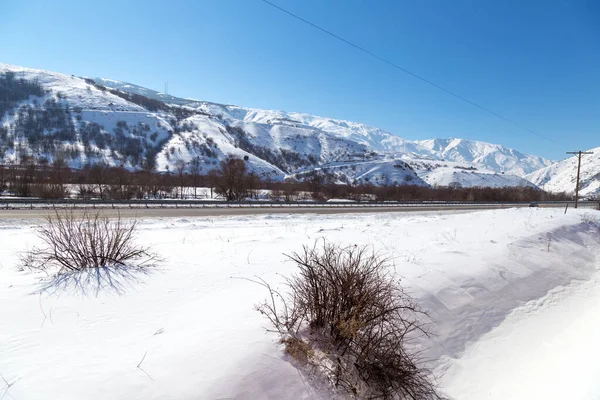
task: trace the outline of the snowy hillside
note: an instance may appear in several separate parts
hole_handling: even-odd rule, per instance
[[[504,147],[500,145],[461,139],[431,139],[433,140],[416,141],[417,144],[431,152],[431,155],[459,163],[470,163],[492,171],[501,172],[522,176],[528,173],[543,167],[551,165],[552,161],[537,156],[527,155],[512,149]]]
[[[184,99],[172,96],[165,93],[159,92],[133,84],[105,78],[93,78],[93,80],[108,88],[118,89],[132,93],[137,94],[161,101],[162,101],[168,104],[184,105],[197,100],[191,99]]]
[[[144,95],[174,104],[184,105],[201,110],[213,115],[218,115],[229,121],[241,120],[245,122],[311,128],[315,128],[364,145],[370,149],[381,153],[396,154],[410,154],[418,158],[422,157],[473,165],[490,171],[521,176],[541,168],[551,165],[551,161],[538,156],[528,155],[500,145],[462,139],[436,139],[416,141],[407,140],[375,127],[360,123],[320,117],[301,113],[254,109],[179,98],[168,95],[123,82],[98,78],[98,81],[110,87]]]
[[[51,161],[60,155],[74,168],[99,162],[131,169],[156,169],[160,171],[173,171],[182,165],[187,168],[194,162],[201,166],[201,173],[207,173],[218,166],[219,161],[231,154],[245,159],[250,170],[263,178],[278,180],[289,178],[301,179],[316,173],[333,183],[354,183],[477,186],[519,186],[530,185],[518,176],[550,164],[548,160],[523,154],[499,145],[456,139],[451,140],[409,141],[377,128],[360,123],[330,119],[298,113],[254,109],[175,97],[131,84],[108,79],[82,78],[51,72],[0,64],[0,90],[4,90],[8,100],[0,106],[0,156],[5,162],[21,161],[25,158]]]
[[[376,151],[386,153],[406,153],[421,157],[430,157],[436,159],[472,164],[478,167],[492,171],[522,176],[526,174],[552,164],[551,161],[538,156],[528,155],[500,145],[461,139],[436,139],[416,141],[406,140],[375,127],[360,123],[313,116],[306,114],[290,112],[252,109],[179,98],[131,84],[108,79],[96,78],[98,82],[110,87],[139,94],[164,101],[170,104],[177,104],[200,109],[208,113],[220,115],[230,120],[240,120],[257,123],[312,127],[364,145]]]
[[[570,193],[575,191],[578,162],[578,156],[573,156],[525,176],[525,178],[542,188],[551,192],[566,192]],[[582,156],[580,179],[580,194],[583,196],[600,196],[600,147],[588,150],[594,154]]]
[[[227,106],[195,101],[190,101],[187,105],[212,114],[218,114],[229,120],[241,120],[248,122],[310,128],[315,128],[364,145],[374,151],[390,154],[409,154],[417,158],[421,157],[452,161],[470,165],[496,172],[522,176],[527,173],[552,164],[551,161],[537,156],[527,155],[500,145],[461,139],[436,139],[420,141],[412,141],[401,138],[378,128],[360,123],[319,117],[305,114],[289,112],[251,109],[235,106]]]
[[[419,177],[431,186],[478,187],[535,187],[535,185],[525,179],[515,175],[505,174],[499,174],[493,171],[484,169],[480,169],[473,166],[465,167],[469,164],[464,163],[445,161],[435,161],[420,159],[410,159],[405,161],[416,171]]]

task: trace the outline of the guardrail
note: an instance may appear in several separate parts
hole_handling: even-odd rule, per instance
[[[110,200],[59,199],[55,200],[21,198],[17,199],[3,198],[0,202],[0,210],[5,209],[63,208],[198,208],[268,208],[272,207],[281,208],[316,208],[361,207],[452,207],[520,207],[529,206],[530,202],[495,202],[427,201],[379,202],[357,202],[335,201],[323,202],[301,201],[288,202],[280,201],[234,201],[230,202],[215,200],[152,199]],[[547,202],[536,202],[541,206],[571,206],[575,203],[569,201],[551,201]],[[580,202],[580,206],[585,206],[585,203]],[[591,201],[590,206],[595,205]]]

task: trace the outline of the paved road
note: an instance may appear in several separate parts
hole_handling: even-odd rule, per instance
[[[493,209],[508,208],[512,206],[488,205],[472,206],[468,205],[454,206],[444,206],[429,205],[425,206],[392,206],[370,207],[279,207],[264,207],[199,208],[129,208],[125,207],[117,209],[107,208],[94,210],[110,216],[115,216],[119,214],[123,217],[203,217],[274,214],[301,214],[305,213],[320,214],[365,213],[398,212],[455,211],[467,211]],[[11,219],[42,218],[55,212],[50,209],[0,209],[0,219]],[[545,205],[541,207],[565,207],[562,205]],[[83,209],[76,209],[76,213],[82,213]]]

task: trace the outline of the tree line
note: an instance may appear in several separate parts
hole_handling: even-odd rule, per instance
[[[178,160],[172,171],[161,173],[151,170],[131,171],[126,168],[99,163],[86,165],[79,169],[70,168],[65,160],[59,157],[52,161],[24,156],[19,163],[0,165],[0,192],[6,195],[51,199],[70,198],[113,200],[182,198],[198,198],[198,188],[210,188],[210,198],[219,198],[229,201],[264,198],[283,202],[308,200],[321,201],[332,199],[346,199],[356,201],[489,201],[518,202],[558,200],[570,200],[571,196],[564,193],[548,193],[534,187],[506,187],[500,188],[478,187],[467,188],[457,187],[429,187],[413,185],[373,185],[368,183],[352,184],[333,184],[324,173],[314,172],[301,181],[290,179],[279,181],[263,179],[249,171],[246,160],[230,156],[220,161],[216,168],[204,173],[199,159],[193,159],[188,163]]]

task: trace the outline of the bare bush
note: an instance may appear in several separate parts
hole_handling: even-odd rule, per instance
[[[423,323],[419,319],[420,310],[416,303],[402,290],[399,279],[389,272],[387,260],[361,247],[352,246],[344,248],[324,242],[322,246],[304,247],[303,252],[288,256],[297,266],[300,272],[286,280],[291,292],[284,296],[263,281],[259,282],[269,290],[270,300],[256,306],[257,310],[267,317],[280,336],[287,353],[309,372],[327,380],[334,386],[357,398],[374,399],[439,399],[428,371],[420,366],[419,355],[406,349],[409,341],[419,335],[426,334]]]
[[[581,215],[581,222],[585,224],[598,224],[598,218],[596,214],[592,212],[588,212]]]
[[[127,221],[118,216],[112,218],[87,211],[77,215],[72,209],[51,215],[46,218],[46,223],[38,229],[37,234],[44,246],[33,248],[22,257],[22,263],[24,267],[40,270],[56,272],[57,276],[77,272],[84,272],[94,277],[99,285],[106,279],[111,280],[111,273],[121,277],[129,276],[133,270],[142,271],[155,265],[159,259],[146,248],[135,244],[136,220]],[[56,281],[64,281],[64,276]],[[112,285],[116,282],[108,282]]]

